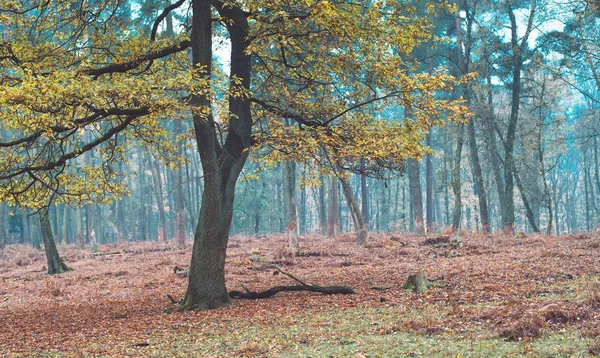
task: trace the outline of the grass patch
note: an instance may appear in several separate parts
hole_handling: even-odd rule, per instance
[[[450,318],[435,305],[422,309],[409,309],[397,307],[385,307],[374,309],[356,309],[315,312],[306,312],[301,314],[263,319],[243,319],[225,320],[204,318],[184,320],[177,333],[161,331],[148,333],[145,346],[137,346],[140,342],[117,342],[107,350],[106,345],[99,351],[92,346],[83,347],[81,352],[109,357],[114,356],[184,357],[197,355],[201,351],[204,356],[219,357],[231,356],[250,357],[272,356],[285,357],[331,356],[336,357],[354,356],[359,357],[480,357],[484,356],[505,357],[519,356],[544,357],[589,356],[591,340],[583,338],[577,331],[549,332],[536,339],[521,341],[509,341],[496,336],[485,334],[483,330],[459,331],[443,328],[443,322]],[[39,352],[34,356],[71,356],[49,352]]]

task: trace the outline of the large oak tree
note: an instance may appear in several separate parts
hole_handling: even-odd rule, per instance
[[[380,173],[380,169],[402,170],[407,159],[419,157],[424,151],[422,141],[429,126],[438,124],[443,117],[460,118],[465,109],[459,103],[438,98],[437,92],[450,89],[456,81],[444,72],[413,74],[418,67],[408,56],[416,45],[431,40],[428,22],[418,17],[413,6],[379,1],[249,1],[181,0],[164,8],[148,30],[123,19],[123,14],[131,14],[126,2],[107,0],[77,1],[0,0],[0,29],[4,35],[0,45],[0,109],[3,119],[0,129],[0,201],[42,211],[51,201],[80,205],[93,201],[108,202],[116,195],[127,195],[116,163],[127,161],[126,148],[137,140],[163,160],[180,161],[178,146],[170,146],[163,120],[192,120],[195,143],[202,162],[204,189],[195,236],[187,291],[177,310],[213,309],[229,302],[224,270],[236,185],[251,148],[266,148],[268,161],[294,160],[334,171]],[[377,114],[388,105],[411,107],[411,118],[385,122]],[[216,41],[230,44],[229,59],[216,68],[213,50]],[[161,35],[162,22],[174,11],[181,21],[175,34]],[[88,165],[81,155],[92,150],[103,165]],[[282,118],[296,122],[296,126],[281,126]]]

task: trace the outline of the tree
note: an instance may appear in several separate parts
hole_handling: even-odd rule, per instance
[[[0,45],[0,60],[7,71],[1,72],[0,105],[6,115],[1,129],[11,132],[0,140],[0,200],[36,209],[45,208],[49,202],[111,202],[114,196],[127,194],[114,164],[126,160],[122,137],[134,138],[163,159],[176,158],[176,149],[163,139],[167,134],[158,119],[185,118],[191,106],[193,129],[203,173],[202,198],[194,240],[187,292],[177,308],[181,310],[217,308],[229,301],[224,272],[227,242],[231,226],[236,184],[253,144],[279,154],[279,159],[293,159],[317,166],[325,162],[353,173],[364,158],[367,173],[376,174],[383,170],[401,170],[408,158],[419,157],[424,150],[421,139],[434,117],[458,118],[466,109],[458,102],[437,98],[437,92],[450,89],[456,80],[444,72],[408,75],[405,62],[390,49],[407,54],[421,41],[429,40],[426,21],[415,16],[396,16],[403,13],[411,15],[410,5],[377,3],[360,5],[343,2],[311,1],[289,5],[286,1],[254,2],[192,0],[186,28],[191,31],[167,38],[161,37],[157,29],[169,13],[187,2],[181,0],[165,8],[153,22],[149,37],[131,25],[118,25],[111,14],[119,10],[119,3],[94,1],[81,4],[78,17],[69,16],[64,3],[51,1],[32,6],[9,2],[0,7],[10,9],[0,15],[10,28],[8,39]],[[212,44],[216,26],[222,28],[231,45],[228,77],[213,71]],[[411,105],[413,117],[403,122],[387,122],[361,110],[371,105],[375,111],[385,101]],[[89,150],[105,165],[75,167],[71,164]],[[282,127],[281,117],[297,122],[298,126]],[[87,180],[82,182],[76,172],[86,172]],[[186,66],[188,48],[191,52],[191,66]],[[375,92],[367,102],[364,91]],[[367,64],[369,71],[354,75]],[[81,134],[89,131],[89,141]]]
[[[513,176],[515,172],[514,153],[514,146],[520,106],[521,96],[521,74],[524,62],[527,58],[528,43],[529,37],[534,27],[534,20],[537,9],[537,0],[531,0],[524,34],[520,36],[518,31],[518,26],[512,2],[507,0],[505,3],[506,11],[509,17],[510,23],[510,47],[511,51],[510,60],[510,68],[512,76],[511,87],[511,106],[510,117],[504,142],[504,187],[505,191],[502,224],[504,232],[512,232],[514,229],[514,202],[513,197],[514,185]]]

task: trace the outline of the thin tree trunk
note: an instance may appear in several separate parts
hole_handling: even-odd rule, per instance
[[[287,225],[286,226],[286,233],[289,238],[289,243],[288,247],[295,252],[299,252],[298,224],[296,210],[297,210],[296,203],[296,197],[295,192],[296,186],[295,175],[295,171],[293,163],[287,161],[283,163],[283,170],[284,198],[286,210]]]
[[[306,233],[307,221],[307,199],[306,186],[302,185],[300,192],[300,202],[298,208],[298,213],[299,217],[298,224],[299,234],[303,235]]]
[[[504,216],[503,212],[505,205],[505,192],[501,169],[498,156],[496,134],[494,130],[493,117],[493,96],[491,80],[491,75],[487,75],[487,84],[489,88],[488,95],[488,103],[489,111],[485,117],[484,126],[486,133],[487,141],[485,146],[487,150],[488,156],[494,177],[499,204],[500,214],[502,219]]]
[[[345,179],[340,178],[342,189],[348,205],[348,209],[351,217],[353,221],[356,232],[357,239],[356,242],[359,245],[364,245],[368,243],[368,229],[364,223],[363,218],[356,200],[349,183],[347,178],[343,178]]]
[[[369,206],[369,196],[367,182],[367,176],[361,173],[360,177],[361,199],[361,207],[363,218],[364,223],[368,228],[370,219]],[[364,161],[361,161],[361,165],[364,170]]]
[[[462,215],[462,204],[461,181],[461,164],[463,141],[462,137],[463,137],[464,128],[462,124],[459,124],[457,131],[457,142],[454,159],[454,163],[452,183],[452,187],[455,199],[454,204],[453,219],[452,228],[453,232],[459,231]]]
[[[175,181],[174,189],[175,229],[175,233],[173,238],[175,241],[175,246],[180,249],[185,247],[186,228],[185,202],[183,176],[183,168],[180,162],[178,162],[173,173]],[[175,144],[177,147],[177,154],[183,156],[184,154],[183,144],[180,137],[183,133],[183,130],[181,120],[175,120],[173,131],[175,136]],[[167,19],[167,20],[171,19],[171,25],[173,27],[171,15]]]
[[[474,177],[475,185],[477,193],[479,206],[479,211],[482,231],[486,233],[490,232],[490,227],[488,210],[487,197],[484,184],[483,175],[476,143],[475,128],[473,118],[471,118],[468,123],[469,140],[469,144]]]
[[[514,221],[513,176],[516,171],[513,154],[516,136],[516,132],[519,115],[521,87],[521,73],[524,60],[523,56],[528,44],[528,39],[533,27],[533,21],[536,9],[536,0],[531,0],[530,11],[526,29],[524,35],[520,35],[517,26],[516,17],[510,2],[505,3],[511,25],[511,41],[512,57],[511,62],[512,66],[511,103],[511,109],[510,114],[504,147],[504,177],[505,199],[502,222],[503,222],[503,230],[507,233],[512,233],[514,230]]]
[[[151,157],[150,159],[151,163],[150,164],[153,182],[155,198],[157,205],[159,216],[158,239],[159,243],[165,241],[167,237],[166,232],[166,218],[163,195],[161,173],[159,163],[155,157],[153,161]]]
[[[332,176],[330,179],[331,183],[331,194],[329,199],[328,216],[328,237],[333,237],[339,234],[340,230],[339,199],[338,187],[337,185],[336,178]]]
[[[585,218],[586,226],[586,232],[590,232],[591,227],[590,216],[590,198],[589,191],[590,193],[588,182],[588,177],[589,169],[587,163],[587,152],[584,148],[583,155],[583,161],[584,171],[583,175],[584,179],[584,184],[585,206],[585,212],[586,214]]]
[[[524,205],[526,209],[526,216],[534,232],[539,233],[540,231],[538,226],[535,220],[535,217],[532,209],[525,192],[521,181],[518,173],[515,169],[514,174],[515,180],[517,184]]]
[[[414,233],[421,235],[425,233],[424,226],[423,213],[422,196],[420,181],[419,164],[416,159],[409,159],[410,173],[411,194],[414,220]]]
[[[60,257],[57,249],[53,235],[48,209],[46,208],[40,212],[39,217],[41,228],[41,234],[44,244],[48,267],[48,274],[53,275],[63,273],[72,269],[66,265]]]
[[[4,257],[3,256],[3,251],[5,247],[6,243],[6,231],[7,211],[7,207],[5,203],[0,203],[0,258]]]
[[[327,210],[325,202],[325,184],[323,175],[321,173],[320,178],[320,183],[318,196],[319,218],[319,232],[322,236],[327,234]]]
[[[425,174],[426,182],[426,222],[427,232],[431,232],[434,220],[433,215],[434,211],[433,204],[433,168],[432,159],[429,154],[426,158],[426,176]],[[429,130],[426,136],[426,145],[431,148],[432,144],[431,127],[429,127]]]

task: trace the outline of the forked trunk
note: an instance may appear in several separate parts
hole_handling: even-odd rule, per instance
[[[194,129],[204,175],[203,179],[204,187],[197,226],[194,240],[187,292],[178,309],[183,310],[217,308],[230,302],[226,287],[224,270],[227,244],[232,220],[234,198],[236,183],[246,160],[251,142],[252,117],[250,111],[250,103],[246,96],[229,96],[229,109],[231,114],[227,136],[223,144],[217,134],[214,120],[211,110],[211,95],[201,93],[191,95]],[[212,59],[212,16],[211,5],[215,6],[220,15],[229,19],[226,26],[230,35],[231,47],[230,93],[242,93],[250,88],[250,59],[246,51],[248,46],[247,37],[248,25],[245,12],[241,8],[207,0],[193,0],[193,17],[191,37],[193,64],[204,69],[197,75],[210,79]]]

